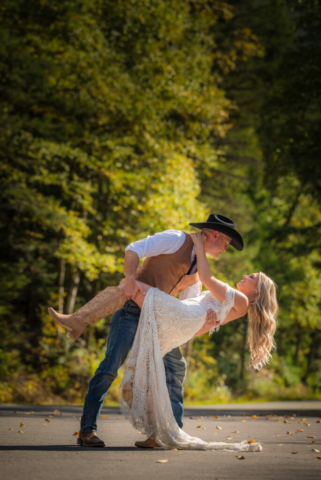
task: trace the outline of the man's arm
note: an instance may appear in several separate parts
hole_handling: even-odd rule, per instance
[[[124,267],[125,279],[124,286],[123,290],[126,296],[126,301],[135,297],[138,291],[144,294],[144,293],[140,285],[136,281],[136,272],[139,262],[139,257],[134,251],[128,250],[125,252]]]

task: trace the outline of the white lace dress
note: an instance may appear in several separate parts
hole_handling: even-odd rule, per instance
[[[234,304],[235,291],[227,285],[225,301],[221,302],[208,291],[203,292],[199,297],[182,301],[170,296],[155,288],[151,288],[147,293],[144,302],[137,331],[131,352],[127,362],[123,380],[121,386],[122,395],[121,400],[121,409],[136,429],[148,436],[153,436],[160,445],[166,448],[214,450],[250,451],[259,451],[263,448],[259,443],[249,444],[245,441],[240,443],[206,442],[198,438],[189,436],[178,426],[173,414],[169,394],[167,388],[163,357],[174,348],[186,343],[204,324],[208,309],[213,309],[220,323],[225,319]]]

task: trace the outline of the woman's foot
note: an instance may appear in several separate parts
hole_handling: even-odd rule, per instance
[[[136,441],[134,445],[140,448],[156,448],[161,446],[152,438],[150,437],[143,441]]]
[[[75,340],[82,334],[87,326],[91,321],[84,320],[83,316],[78,314],[78,312],[70,315],[66,315],[60,314],[50,307],[48,311],[52,319],[56,321],[59,325],[69,330],[69,337]]]
[[[53,320],[54,320],[61,326],[68,329],[68,330],[72,330],[72,326],[71,328],[68,323],[68,319],[74,315],[66,315],[60,314],[50,307],[49,309],[48,307],[48,312]]]

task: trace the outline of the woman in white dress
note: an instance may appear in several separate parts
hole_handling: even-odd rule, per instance
[[[200,281],[209,289],[196,298],[182,301],[146,284],[141,284],[144,295],[139,291],[134,300],[141,308],[141,314],[139,324],[132,349],[128,359],[121,387],[121,408],[136,429],[154,439],[155,443],[166,448],[216,450],[249,451],[260,451],[262,447],[260,443],[249,444],[245,441],[240,443],[207,442],[195,437],[191,437],[178,427],[174,417],[166,383],[163,356],[174,348],[185,343],[194,336],[208,331],[208,325],[206,321],[207,311],[211,308],[214,312],[221,326],[248,313],[249,319],[249,343],[252,366],[257,369],[269,361],[274,343],[273,337],[276,329],[276,320],[277,306],[275,283],[262,272],[246,275],[237,285],[237,291],[213,277],[206,256],[204,246],[205,237],[200,233],[191,235],[197,250],[197,264]],[[78,315],[77,320],[86,319],[87,324],[91,323],[90,314],[94,309],[93,300],[71,316],[59,315],[53,309],[49,309],[50,315],[61,325],[74,331],[75,323],[71,327],[67,326],[70,318]],[[122,291],[122,283],[117,287],[109,287],[109,302],[111,306],[111,313],[119,309],[126,299]],[[95,320],[99,317],[100,301],[96,300]]]

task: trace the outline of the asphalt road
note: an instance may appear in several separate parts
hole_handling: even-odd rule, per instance
[[[105,407],[99,421],[98,434],[106,443],[106,448],[94,449],[77,446],[75,432],[79,431],[79,419],[82,408],[77,406],[56,407],[52,406],[28,406],[0,405],[1,444],[0,449],[0,477],[4,480],[60,480],[71,479],[80,480],[157,479],[176,480],[202,479],[221,480],[284,480],[321,479],[321,458],[321,436],[321,401],[307,402],[286,402],[247,404],[186,408],[184,428],[190,435],[198,436],[208,441],[237,441],[254,439],[263,443],[263,451],[259,453],[244,453],[245,460],[236,459],[237,453],[232,452],[146,450],[137,449],[134,445],[135,440],[145,438],[136,432],[116,408]],[[158,460],[167,460],[167,463],[157,463]]]

